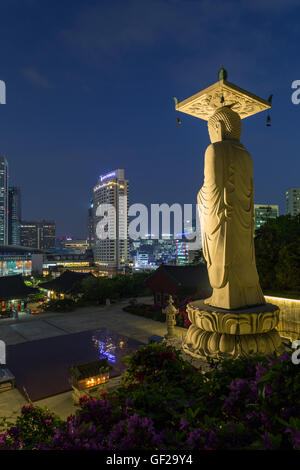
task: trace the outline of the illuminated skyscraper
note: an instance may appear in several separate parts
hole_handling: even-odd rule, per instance
[[[128,221],[128,180],[125,180],[124,173],[124,169],[117,169],[99,177],[99,183],[94,187],[93,192],[94,234],[95,241],[94,248],[94,255],[95,263],[98,264],[104,275],[112,276],[121,273],[125,273],[129,260]],[[101,229],[101,223],[103,227],[101,239],[99,236]],[[105,205],[109,205],[110,210],[105,211]]]
[[[21,195],[19,187],[9,187],[8,200],[8,244],[17,246],[20,245],[20,233],[21,211]]]
[[[300,188],[298,187],[292,187],[287,190],[285,194],[286,196],[286,213],[295,216],[299,214],[300,214]]]
[[[1,155],[0,160],[0,245],[8,245],[8,163],[5,157]]]

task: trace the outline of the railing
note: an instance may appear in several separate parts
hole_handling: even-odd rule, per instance
[[[279,321],[277,328],[278,331],[281,336],[287,338],[292,341],[300,339],[300,300],[269,296],[265,296],[266,301],[278,306],[280,310]]]

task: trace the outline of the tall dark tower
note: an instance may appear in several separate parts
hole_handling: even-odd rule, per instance
[[[94,244],[95,239],[94,234],[94,222],[93,203],[93,198],[90,203],[90,206],[88,210],[88,241],[89,247],[92,247]]]
[[[19,187],[9,187],[8,198],[8,245],[20,245],[20,234],[21,212],[21,193]]]
[[[1,155],[0,160],[0,245],[8,245],[8,163],[5,157]]]

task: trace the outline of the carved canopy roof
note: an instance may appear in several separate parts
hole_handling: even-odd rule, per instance
[[[176,104],[175,107],[176,110],[193,116],[207,121],[213,115],[215,111],[223,105],[231,105],[231,109],[238,113],[242,119],[263,111],[271,107],[271,103],[223,79],[222,79],[205,89]]]

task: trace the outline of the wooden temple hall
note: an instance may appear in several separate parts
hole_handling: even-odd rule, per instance
[[[39,292],[39,290],[30,286],[26,285],[23,278],[21,274],[15,275],[0,277],[0,317],[10,317],[15,313],[25,311],[27,303],[30,299],[30,296],[35,294]]]

